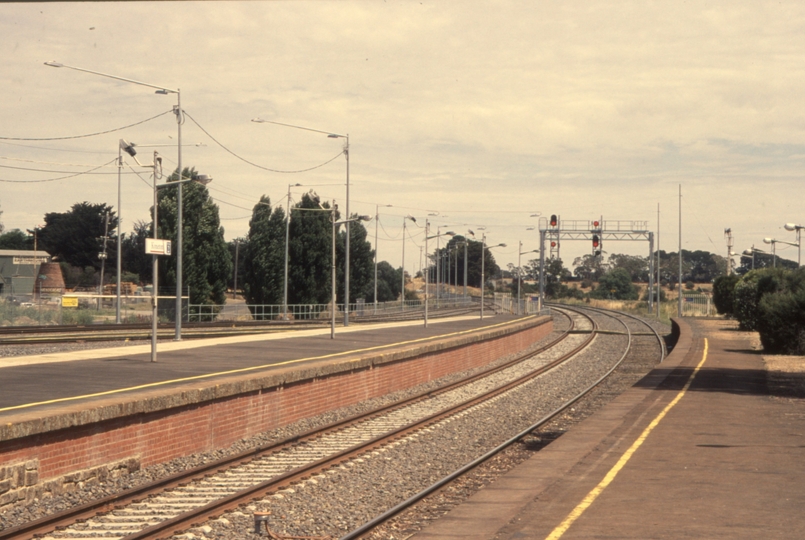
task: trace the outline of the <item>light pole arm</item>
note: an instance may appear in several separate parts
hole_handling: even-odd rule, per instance
[[[68,65],[53,61],[50,61],[43,63],[48,66],[60,68],[62,67],[78,71],[92,74],[104,77],[139,85],[152,88],[170,93],[181,93],[178,89],[173,89],[161,86],[155,85],[132,79],[126,78],[104,73]]]

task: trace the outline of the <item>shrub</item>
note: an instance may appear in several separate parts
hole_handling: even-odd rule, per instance
[[[759,311],[760,315],[757,322],[757,327],[764,350],[770,353],[789,354],[805,354],[805,289],[801,289],[795,292],[788,291],[776,292],[763,295],[759,303]]]
[[[758,330],[758,323],[760,315],[759,308],[760,301],[763,295],[776,292],[784,287],[786,269],[765,268],[747,273],[735,286],[733,296],[733,313],[740,323],[742,329],[751,331]]]
[[[693,290],[695,286],[693,282],[689,280],[685,282],[685,288],[688,290]]]
[[[727,276],[720,276],[714,280],[713,291],[713,301],[718,313],[730,316],[733,316],[734,307],[733,306],[733,296],[736,284],[740,281],[740,277],[734,274]]]
[[[604,299],[627,300],[637,300],[639,296],[637,288],[632,284],[630,274],[625,269],[617,268],[607,273],[600,278],[598,287],[589,293],[591,298]]]

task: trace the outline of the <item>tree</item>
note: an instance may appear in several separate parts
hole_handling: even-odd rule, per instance
[[[377,280],[378,302],[394,301],[398,299],[402,282],[402,268],[395,269],[386,261],[379,261],[377,268]],[[374,302],[374,285],[372,282],[372,291],[366,297],[367,302]]]
[[[223,304],[225,300],[226,285],[232,272],[232,261],[229,255],[224,237],[224,231],[220,224],[218,209],[210,197],[206,187],[196,182],[189,182],[183,185],[183,283],[189,290],[191,304]],[[177,236],[177,190],[171,186],[158,191],[159,221],[160,238],[171,239],[175,247]],[[173,249],[172,256],[160,258],[160,286],[176,287],[176,257],[177,249]],[[196,179],[200,176],[194,168],[185,168],[182,173],[182,177]],[[168,178],[168,183],[178,181],[178,169]]]
[[[649,268],[648,259],[644,257],[613,253],[609,257],[609,268],[613,269],[620,268],[624,269],[629,273],[630,277],[633,282],[648,282],[648,272]]]
[[[15,250],[33,250],[34,246],[33,237],[26,234],[18,229],[13,229],[4,233],[0,234],[0,249]]]
[[[106,214],[110,215],[108,235],[113,238],[118,221],[111,207],[104,204],[93,204],[85,202],[75,204],[68,213],[49,213],[45,215],[45,226],[38,232],[38,248],[47,251],[50,255],[79,268],[92,267],[97,269],[101,267],[101,260],[98,255],[102,250],[100,240],[104,235]],[[106,263],[113,267],[116,263],[116,249],[108,249]]]
[[[598,287],[589,293],[591,298],[623,300],[637,300],[639,295],[637,289],[632,283],[628,272],[622,268],[618,268],[610,271],[603,275],[599,280]]]
[[[289,275],[288,298],[289,304],[328,304],[331,300],[332,225],[330,219],[331,213],[323,210],[330,210],[330,205],[325,202],[321,203],[319,196],[312,191],[303,195],[302,199],[291,211],[289,251]],[[336,220],[339,215],[336,210]]]
[[[374,278],[374,251],[367,239],[367,232],[361,221],[349,222],[350,246],[350,301],[353,302],[360,297],[366,299],[373,296]],[[337,302],[343,302],[345,297],[345,282],[344,278],[346,255],[346,224],[343,230],[338,232],[337,261]]]
[[[590,254],[575,258],[573,263],[574,269],[574,275],[579,278],[593,280],[597,281],[608,269],[608,265],[603,262],[603,257],[595,255]]]
[[[151,223],[138,220],[134,225],[133,233],[123,237],[121,249],[122,262],[121,267],[129,272],[136,274],[141,282],[151,282],[153,278],[152,275],[152,257],[145,252],[145,239],[152,237],[152,230]]]
[[[713,289],[713,301],[718,313],[730,316],[733,314],[733,295],[735,287],[740,279],[738,275],[733,274],[728,276],[720,276],[714,280]]]
[[[254,207],[244,252],[242,285],[247,305],[281,304],[283,300],[284,282],[285,230],[285,212],[280,206],[272,211],[270,199],[264,195]]]
[[[457,286],[463,286],[464,276],[463,270],[464,262],[464,250],[463,243],[467,241],[467,285],[480,288],[481,284],[481,259],[482,243],[456,234],[451,238],[444,247],[440,248],[428,257],[434,261],[436,257],[442,256],[458,247],[458,254],[457,261],[460,269]],[[486,279],[501,272],[492,252],[487,248],[484,255],[484,273]],[[436,271],[435,266],[428,267],[430,283],[434,283],[436,279]],[[456,257],[451,264],[455,264]]]

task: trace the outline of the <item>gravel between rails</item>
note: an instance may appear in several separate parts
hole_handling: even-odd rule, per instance
[[[225,449],[191,455],[146,468],[126,476],[108,480],[102,483],[84,486],[84,489],[54,497],[44,498],[27,505],[12,508],[0,514],[0,530],[28,522],[75,506],[154,481],[172,474],[211,462],[259,446],[269,444],[386,404],[390,404],[415,394],[433,389],[481,370],[477,369],[451,375],[423,385],[333,411],[274,430],[268,431],[251,438],[241,440]],[[65,344],[54,347],[29,346],[27,354],[40,354],[48,352],[94,348],[91,344]],[[528,350],[535,350],[554,340],[568,324],[564,317],[557,317],[554,332],[531,346]],[[516,355],[510,355],[497,360],[490,365],[503,363]],[[16,349],[23,346],[8,346]],[[0,348],[1,356],[5,348]]]

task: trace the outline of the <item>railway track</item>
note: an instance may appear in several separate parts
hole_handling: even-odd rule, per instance
[[[571,308],[567,306],[552,305],[555,314],[557,310],[566,310],[580,314],[586,312],[605,316],[593,322],[596,333],[607,335],[616,335],[624,332],[628,337],[628,344],[623,354],[609,370],[594,382],[528,427],[476,459],[460,467],[455,471],[415,494],[399,504],[341,537],[340,540],[384,538],[383,533],[377,534],[377,530],[403,512],[409,511],[421,501],[436,492],[442,490],[451,483],[498,455],[516,442],[546,426],[601,385],[630,354],[634,352],[635,339],[648,338],[659,351],[660,361],[666,356],[665,342],[654,329],[638,318],[628,314],[595,308]],[[615,312],[618,317],[612,317]],[[646,343],[640,345],[645,348]]]
[[[328,426],[326,430],[313,431],[275,445],[253,450],[217,463],[170,477],[155,484],[139,488],[21,526],[0,532],[0,538],[26,538],[46,534],[45,538],[125,538],[129,539],[164,538],[254,499],[291,489],[294,485],[313,482],[345,463],[353,464],[413,437],[465,416],[480,414],[497,400],[565,363],[597,338],[630,335],[632,331],[625,322],[620,332],[605,328],[586,314],[568,310],[564,314],[572,323],[552,344],[482,373],[440,389],[370,413]],[[390,517],[386,516],[368,529],[372,529]],[[365,530],[354,534],[367,534]]]

